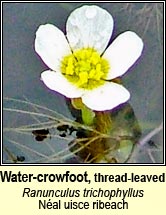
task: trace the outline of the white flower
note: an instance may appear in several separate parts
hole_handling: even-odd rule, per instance
[[[107,49],[106,48],[112,34],[113,28],[113,18],[107,11],[97,6],[82,6],[71,13],[67,21],[66,28],[66,37],[63,32],[53,25],[49,24],[41,25],[36,32],[35,49],[44,62],[50,69],[41,73],[41,79],[47,87],[69,98],[77,98],[81,97],[84,104],[92,110],[101,111],[112,109],[122,103],[126,102],[130,97],[130,94],[122,85],[109,81],[115,78],[123,75],[135,62],[141,55],[143,48],[143,41],[134,32],[128,31],[119,35]]]

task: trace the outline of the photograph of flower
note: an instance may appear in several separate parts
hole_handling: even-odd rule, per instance
[[[123,164],[164,163],[163,114],[163,9],[163,3],[140,3],[115,2],[83,3],[78,2],[72,3],[32,3],[17,3],[3,3],[3,130],[2,163],[9,164],[58,164],[62,163],[79,164]]]

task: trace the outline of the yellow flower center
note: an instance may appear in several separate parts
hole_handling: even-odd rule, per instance
[[[69,55],[64,57],[61,63],[61,69],[62,73],[68,80],[69,81],[76,85],[77,87],[82,88],[89,90],[93,89],[103,84],[104,84],[106,76],[107,76],[110,66],[107,60],[102,58],[98,52],[92,48],[83,48],[81,49],[76,51]]]

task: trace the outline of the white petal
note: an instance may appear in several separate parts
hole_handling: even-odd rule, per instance
[[[110,110],[121,104],[125,102],[130,98],[130,94],[127,89],[126,89],[122,86],[118,84],[110,82],[107,83],[101,87],[98,88],[90,92],[89,92],[82,96],[82,100],[84,104],[88,107],[93,110],[100,111]]]
[[[59,71],[60,65],[60,64],[62,57],[71,53],[69,45],[65,36],[63,33],[63,32],[53,25],[49,24],[44,24],[46,25],[41,25],[38,29],[36,33],[35,45],[35,49],[46,65],[51,69],[55,71]]]
[[[83,90],[79,89],[68,81],[60,72],[56,72],[48,70],[41,73],[41,79],[48,88],[61,94],[69,98],[79,98],[83,94]]]
[[[67,37],[71,46],[73,50],[85,47],[92,47],[99,51],[101,53],[104,51],[107,45],[112,34],[113,28],[113,19],[111,15],[105,10],[97,6],[82,6],[71,13],[67,21]]]
[[[107,78],[109,80],[120,76],[124,74],[136,61],[140,56],[142,52],[143,48],[143,41],[136,33],[128,31],[124,33],[123,33],[117,37],[113,43],[108,47],[103,56],[103,58],[105,58],[109,61],[110,65],[110,71]]]

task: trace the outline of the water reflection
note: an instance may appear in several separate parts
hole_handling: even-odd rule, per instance
[[[92,163],[123,163],[127,161],[131,154],[136,143],[141,135],[141,130],[132,108],[129,104],[124,104],[113,110],[108,112],[96,112],[95,122],[93,126],[94,131],[87,131],[83,129],[79,129],[76,134],[77,138],[69,143],[70,149],[73,153],[77,155],[83,162]],[[72,114],[76,117],[76,121],[82,121],[77,111],[75,114],[74,113],[75,109],[72,109]]]

